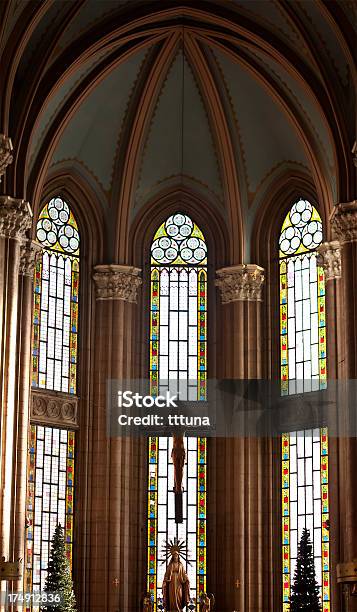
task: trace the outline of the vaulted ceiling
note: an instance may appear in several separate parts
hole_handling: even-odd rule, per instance
[[[117,209],[124,206],[126,223],[130,224],[142,207],[178,185],[192,190],[215,207],[227,224],[240,223],[246,230],[246,250],[255,216],[270,186],[288,173],[311,180],[318,198],[324,199],[326,207],[353,196],[354,180],[351,150],[356,136],[355,99],[356,85],[354,3],[344,2],[266,0],[166,1],[79,0],[67,4],[61,0],[23,1],[10,0],[2,9],[0,49],[3,84],[0,130],[12,136],[16,158],[3,188],[39,205],[45,185],[57,173],[71,172],[90,184],[108,226],[121,216]]]

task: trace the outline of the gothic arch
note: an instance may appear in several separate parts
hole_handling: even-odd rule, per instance
[[[69,202],[79,225],[82,245],[81,252],[81,257],[86,258],[89,266],[94,265],[103,258],[104,232],[105,231],[102,210],[101,194],[96,191],[91,187],[89,179],[84,178],[82,171],[80,174],[73,163],[54,170],[49,176],[45,184],[40,200],[37,201],[33,209],[34,219],[37,219],[39,213],[44,202],[59,193]],[[32,231],[35,232],[35,223]]]
[[[216,309],[222,307],[216,303],[214,283],[216,269],[225,265],[229,262],[229,235],[225,222],[215,207],[193,192],[179,186],[162,194],[146,204],[133,221],[130,229],[129,242],[131,249],[130,261],[135,267],[142,268],[143,282],[142,291],[138,301],[138,324],[139,330],[138,337],[141,359],[138,372],[139,376],[146,377],[148,370],[148,352],[145,348],[146,344],[145,335],[148,328],[148,311],[150,278],[149,274],[150,264],[150,248],[153,237],[157,229],[165,219],[175,212],[179,211],[188,214],[193,221],[197,223],[204,235],[209,254],[208,263],[208,278],[209,284],[208,297],[210,304],[210,324],[209,349],[210,353],[209,368],[209,376],[215,376],[215,352],[213,348],[216,341],[215,320],[218,315]]]
[[[188,6],[177,8],[165,4],[157,12],[150,3],[136,11],[136,33],[130,35],[132,17],[128,11],[120,27],[113,31],[111,23],[106,23],[104,28],[93,28],[90,35],[82,36],[79,47],[66,49],[55,62],[56,79],[45,73],[35,88],[27,93],[27,100],[23,100],[22,108],[26,108],[26,126],[21,133],[15,130],[14,139],[16,160],[9,172],[9,177],[17,191],[25,192],[32,201],[36,202],[42,190],[41,184],[45,177],[50,153],[66,123],[87,91],[94,87],[105,71],[116,65],[135,50],[166,39],[166,46],[171,38],[177,37],[183,26],[172,23],[174,19],[191,19],[190,25],[187,29],[189,42],[199,64],[198,72],[214,120],[217,124],[218,142],[221,146],[222,166],[226,165],[232,156],[229,152],[229,138],[223,120],[219,126],[219,104],[214,104],[214,93],[210,99],[207,77],[200,56],[200,42],[220,47],[234,59],[238,58],[235,38],[248,48],[255,44],[267,55],[282,63],[292,75],[298,75],[302,86],[318,101],[320,114],[324,117],[335,137],[339,172],[339,182],[340,198],[350,182],[344,177],[351,174],[351,163],[347,159],[348,145],[344,131],[340,126],[341,118],[333,96],[325,92],[326,82],[321,85],[313,75],[310,69],[281,42],[271,38],[263,27],[255,28],[252,20],[245,16],[237,23],[229,9],[212,5],[208,13],[206,5],[200,3],[194,7]],[[101,44],[110,54],[100,65],[75,91],[56,121],[57,128],[52,127],[45,140],[27,188],[22,183],[26,170],[24,161],[31,136],[32,127],[48,96],[52,96],[66,73],[73,70],[99,49]],[[306,137],[306,127],[301,116],[294,124],[308,150],[320,199],[332,199],[323,178],[324,172],[319,152],[310,147]],[[132,150],[128,142],[129,177],[124,174],[119,201],[124,203],[117,223],[125,235],[128,201],[135,174],[135,160],[140,142],[136,142]],[[237,188],[234,184],[235,169],[233,163],[228,174],[229,198],[233,225],[240,224]],[[259,81],[264,83],[272,96],[276,94],[268,76],[252,61],[245,57],[244,49],[240,49],[239,56]],[[299,30],[312,54],[314,45],[302,27],[288,10],[284,8],[289,18]],[[117,241],[118,260],[124,261],[126,253],[121,250],[122,236]],[[290,101],[279,91],[279,100],[286,110]],[[351,64],[351,54],[345,44],[345,54]],[[119,39],[124,45],[120,52],[116,48]],[[29,96],[33,100],[29,109]],[[293,72],[292,65],[297,67]]]
[[[252,234],[251,258],[265,269],[266,279],[266,290],[264,306],[264,314],[267,324],[264,328],[263,342],[267,358],[265,361],[266,377],[278,378],[279,350],[279,304],[278,281],[279,276],[278,241],[282,224],[295,199],[304,196],[317,206],[322,219],[324,231],[324,239],[328,240],[330,235],[329,224],[329,208],[326,202],[319,202],[317,198],[317,192],[312,179],[305,172],[284,172],[267,188],[267,192],[262,199],[262,206],[256,213]]]
[[[93,315],[96,305],[93,294],[93,289],[91,278],[93,266],[103,258],[104,238],[104,227],[100,204],[96,204],[99,196],[89,187],[89,183],[71,165],[70,169],[63,167],[52,174],[45,185],[40,205],[35,208],[34,216],[36,220],[42,204],[58,193],[67,201],[77,220],[81,237],[80,280],[80,309],[79,318],[80,322],[78,356],[78,393],[79,397],[78,410],[79,428],[77,433],[76,452],[76,513],[81,512],[81,521],[74,520],[74,537],[77,552],[73,561],[73,568],[74,576],[78,576],[78,580],[85,570],[87,561],[81,553],[89,544],[88,536],[89,530],[86,522],[90,519],[87,513],[90,502],[91,489],[85,486],[91,467],[91,441],[90,436],[93,407],[90,398],[93,392],[93,376],[95,348],[95,319]],[[34,223],[33,233],[37,224]]]
[[[257,63],[245,55],[244,51],[237,51],[229,37],[225,46],[221,41],[211,40],[212,45],[218,48],[234,61],[243,65],[264,88],[268,91],[270,96],[278,103],[293,128],[296,132],[304,148],[308,158],[313,176],[320,199],[328,201],[332,207],[333,199],[331,188],[328,179],[328,170],[325,166],[321,153],[314,143],[314,139],[304,119],[297,109],[292,106],[291,102],[281,88],[276,85],[267,72],[261,69]],[[300,75],[301,83],[306,91],[307,95],[313,94],[318,104],[322,116],[326,119],[325,113],[322,109],[320,102],[306,80],[305,81]],[[288,71],[293,74],[291,66],[280,55],[279,59]],[[251,47],[252,43],[250,40],[244,44],[247,48]],[[338,156],[335,150],[335,159]]]
[[[228,265],[230,248],[228,244],[229,235],[226,223],[217,208],[192,190],[178,184],[178,186],[164,191],[147,203],[138,213],[131,224],[129,238],[131,249],[130,261],[136,266],[140,267],[144,261],[149,261],[148,255],[150,248],[149,244],[156,230],[165,219],[169,215],[179,208],[190,216],[197,223],[204,234],[210,252],[216,267]]]
[[[37,201],[48,170],[49,162],[61,135],[70,120],[85,98],[108,73],[141,49],[146,47],[152,43],[151,39],[148,41],[141,41],[137,44],[133,43],[124,46],[124,52],[122,49],[109,58],[109,62],[101,62],[99,66],[91,73],[90,78],[85,79],[75,90],[67,101],[60,113],[56,116],[56,121],[52,123],[40,150],[28,181],[29,192],[27,193],[27,197],[31,197],[33,201]],[[30,142],[30,134],[27,141]]]

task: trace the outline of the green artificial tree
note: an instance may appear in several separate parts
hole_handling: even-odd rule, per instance
[[[291,589],[292,593],[290,599],[290,612],[321,612],[320,591],[316,579],[314,560],[309,530],[304,528],[302,533],[300,542],[298,548],[298,552],[293,584]]]
[[[50,560],[48,566],[48,573],[45,585],[45,591],[48,593],[56,593],[60,595],[61,599],[60,604],[55,607],[51,606],[46,606],[42,608],[42,612],[76,612],[76,602],[73,587],[70,565],[66,553],[63,529],[59,523],[55,529],[51,544]]]

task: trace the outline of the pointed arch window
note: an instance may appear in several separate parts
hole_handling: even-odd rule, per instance
[[[282,394],[307,392],[324,388],[327,380],[326,361],[325,284],[323,269],[318,265],[316,248],[321,244],[323,236],[321,219],[315,207],[308,200],[300,199],[294,203],[283,223],[279,243],[280,273],[280,360]],[[288,432],[282,436],[282,562],[283,612],[290,612],[289,600],[296,562],[298,545],[303,527],[309,528],[312,541],[316,574],[320,589],[323,612],[330,612],[329,533],[328,529],[329,511],[328,488],[328,433],[326,428]]]
[[[168,218],[156,231],[151,247],[150,357],[150,372],[151,392],[153,396],[163,393],[176,381],[180,381],[180,398],[201,401],[206,399],[207,366],[207,248],[203,234],[196,224],[186,214],[176,213]],[[166,566],[162,549],[165,541],[176,537],[187,542],[191,564],[188,569],[191,586],[191,597],[197,598],[206,588],[206,438],[185,437],[186,457],[183,482],[183,522],[176,524],[174,516],[174,471],[171,457],[172,439],[164,437],[153,438],[149,440],[148,485],[148,554],[147,583],[156,611]],[[183,387],[186,398],[182,394]]]
[[[33,333],[32,386],[75,394],[77,383],[79,274],[79,258],[80,240],[77,223],[67,203],[60,197],[56,197],[43,207],[38,220],[36,236],[43,248],[42,258],[38,261],[35,271],[34,302]]]
[[[36,229],[36,239],[43,246],[42,256],[36,263],[34,277],[34,302],[32,348],[32,391],[60,392],[72,395],[77,393],[79,292],[80,237],[76,220],[69,206],[62,197],[56,196],[44,205],[40,213]],[[75,431],[53,426],[44,419],[43,423],[31,423],[29,432],[27,499],[26,506],[27,525],[26,538],[26,565],[25,584],[27,592],[44,590],[49,558],[51,541],[55,527],[60,523],[64,530],[67,557],[72,561],[74,501]]]

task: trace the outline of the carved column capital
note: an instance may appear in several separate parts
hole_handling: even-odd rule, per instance
[[[339,241],[332,241],[323,243],[317,248],[318,254],[318,263],[324,270],[325,276],[325,280],[327,281],[341,277],[341,247]]]
[[[25,276],[33,277],[35,264],[37,257],[42,251],[41,245],[34,241],[26,240],[21,244],[20,251],[20,255],[19,274]]]
[[[13,149],[11,139],[3,134],[0,134],[0,181],[1,183],[1,178],[5,173],[7,166],[12,163],[13,159],[12,153]]]
[[[348,242],[352,242],[357,241],[357,200],[347,203],[341,203],[335,206],[331,215],[331,224],[336,236],[342,244]]]
[[[218,286],[221,292],[222,303],[228,303],[236,301],[262,301],[262,289],[264,281],[264,269],[255,264],[240,264],[235,266],[224,268],[217,270],[216,286]]]
[[[21,199],[16,199],[9,196],[0,196],[0,237],[20,239],[21,240],[24,238],[26,233],[30,228],[32,224],[32,212],[29,203]]]
[[[122,300],[133,303],[137,303],[137,292],[142,283],[140,275],[141,270],[132,266],[119,265],[115,264],[109,265],[98,265],[94,267],[93,279],[95,284],[96,300]]]

